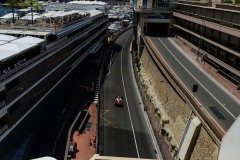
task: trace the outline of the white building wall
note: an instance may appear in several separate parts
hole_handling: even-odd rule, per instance
[[[230,128],[226,133],[223,138],[222,141],[219,154],[218,160],[239,160],[240,158],[240,137],[240,115],[235,121]]]

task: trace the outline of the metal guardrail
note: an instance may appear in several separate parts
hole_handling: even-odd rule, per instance
[[[224,26],[230,27],[230,28],[239,30],[240,28],[240,24],[238,24],[222,20],[209,17],[204,16],[197,14],[184,11],[176,9],[173,10],[173,11],[187,15],[200,19],[202,19],[206,21],[213,22],[221,25]]]
[[[116,40],[116,38],[126,31],[134,27],[134,25],[130,25],[132,26],[129,26],[125,28],[119,32],[113,35],[110,41],[112,42]]]
[[[201,107],[197,102],[197,101],[193,99],[191,94],[179,83],[176,77],[172,74],[170,70],[167,69],[165,65],[162,61],[160,57],[157,56],[148,43],[148,42],[145,37],[146,36],[143,36],[143,40],[147,47],[150,52],[151,55],[158,66],[159,66],[171,85],[174,86],[175,91],[180,95],[180,96],[192,110],[195,115],[199,118],[203,125],[203,126],[212,138],[216,143],[219,147],[222,138],[223,136],[223,134],[219,132],[212,122],[211,122],[209,118],[200,108]]]
[[[70,141],[72,141],[72,138],[71,137],[74,131],[76,131],[73,129],[77,128],[77,129],[81,128],[83,124],[85,121],[85,120],[89,114],[90,113],[86,113],[86,114],[83,118],[83,120],[79,127],[76,127],[77,121],[78,121],[80,117],[83,112],[79,112],[75,119],[74,120],[74,121],[70,127],[69,132],[68,130],[67,144],[65,149],[64,160],[67,160],[68,158],[68,152],[70,144]]]

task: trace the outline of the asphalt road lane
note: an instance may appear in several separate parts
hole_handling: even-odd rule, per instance
[[[130,43],[132,39],[132,29],[122,34],[115,42],[113,49],[112,55],[112,59],[108,74],[106,76],[103,87],[104,104],[102,112],[102,119],[104,126],[104,130],[103,135],[104,133],[103,152],[101,155],[112,156],[128,157],[141,158],[155,158],[155,154],[147,126],[144,118],[142,112],[142,108],[139,107],[139,102],[133,82],[130,63],[130,55],[129,51]],[[114,107],[114,97],[118,95],[123,96],[123,107]]]
[[[170,67],[181,80],[190,92],[194,83],[199,85],[197,93],[195,94],[195,98],[203,105],[208,112],[213,118],[221,127],[225,131],[229,130],[228,129],[234,121],[237,116],[239,115],[240,111],[240,104],[230,95],[218,85],[209,77],[201,71],[182,54],[180,52],[176,47],[171,44],[167,38],[152,37],[151,39],[153,43]]]

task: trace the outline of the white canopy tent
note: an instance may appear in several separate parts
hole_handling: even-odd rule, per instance
[[[28,15],[26,15],[22,17],[19,19],[24,20],[32,20],[32,17],[34,21],[35,20],[39,18],[42,18],[42,16],[38,15],[32,15],[34,16]]]
[[[0,40],[0,45],[2,45],[7,43],[9,42],[3,41]]]
[[[26,50],[31,48],[37,44],[23,43],[8,43],[6,44],[0,45],[0,61],[3,61],[8,59]]]
[[[0,17],[0,22],[4,23],[9,22],[11,22],[13,17],[13,14],[11,13],[9,13],[5,15]],[[14,14],[14,18],[15,20],[19,17],[18,16],[15,12]]]
[[[0,34],[0,41],[10,42],[11,41],[16,39],[18,38],[13,36],[2,34]]]
[[[37,158],[35,159],[31,159],[34,160],[58,160],[52,157],[46,156],[44,157]]]
[[[11,42],[11,43],[15,43],[19,44],[24,43],[36,44],[40,44],[40,43],[44,42],[44,40],[40,38],[30,36],[26,36],[12,41]]]
[[[0,19],[11,19],[13,16],[13,14],[12,13],[8,13],[8,14],[1,16]],[[14,17],[18,17],[19,16],[15,13],[14,13]]]
[[[22,12],[30,12],[31,10],[31,8],[23,8],[25,9],[20,9],[17,11]]]

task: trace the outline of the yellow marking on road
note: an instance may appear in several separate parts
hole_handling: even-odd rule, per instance
[[[104,112],[100,114],[100,118],[104,120],[104,126],[108,126],[111,122],[104,118],[103,115],[110,111],[111,110],[101,110]]]

